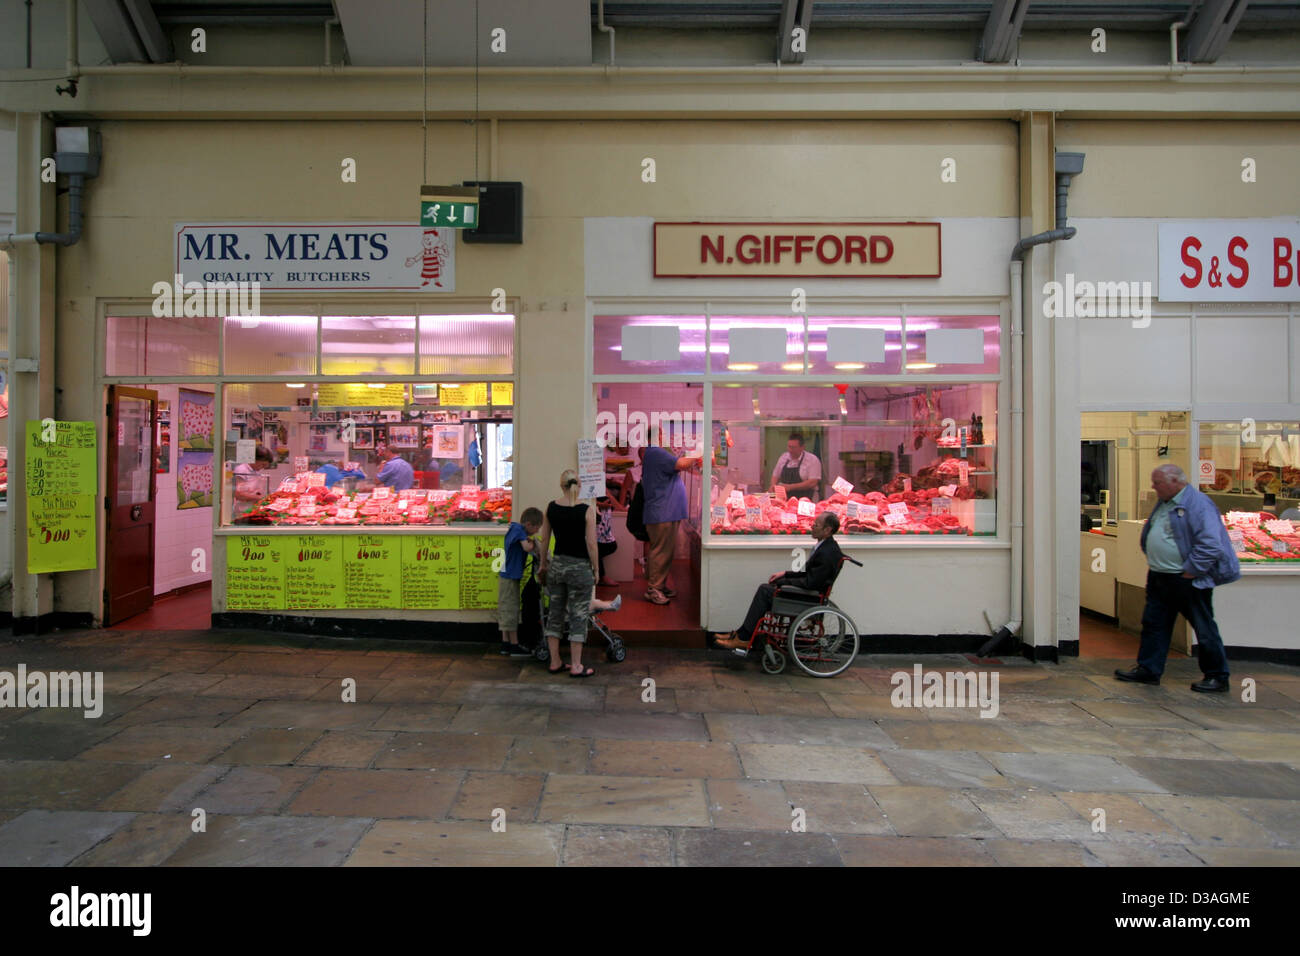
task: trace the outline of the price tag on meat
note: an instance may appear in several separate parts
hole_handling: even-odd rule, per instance
[[[1243,532],[1239,530],[1229,530],[1228,535],[1234,551],[1240,553],[1245,552],[1246,548],[1245,538]]]
[[[815,504],[811,500],[804,498],[798,500],[797,511],[798,515],[811,517],[816,515]]]
[[[931,500],[931,514],[947,514],[951,512],[952,499],[945,497],[937,497]]]
[[[309,468],[309,460],[308,456],[294,456],[294,471],[299,474],[308,472]]]
[[[904,502],[892,502],[888,504],[888,512],[891,514],[901,514],[905,516],[908,514],[908,505]]]
[[[842,477],[838,477],[833,481],[832,486],[835,491],[845,495],[850,494],[853,489],[853,485]]]
[[[772,497],[769,493],[762,493],[757,496],[760,508],[764,510],[771,506]]]
[[[744,507],[744,498],[743,493],[737,489],[731,491],[727,499],[729,504],[733,504],[740,507]]]
[[[905,524],[908,520],[907,514],[894,512],[892,511],[884,516],[884,523],[891,527]]]
[[[959,473],[959,486],[966,487],[969,483],[969,463],[964,460],[958,461]]]
[[[863,519],[872,520],[877,520],[879,516],[879,508],[875,505],[861,505],[859,513]]]
[[[380,500],[390,498],[392,494],[392,488],[385,486],[374,488],[373,497],[376,500]]]
[[[912,479],[909,477],[904,477],[903,482],[903,489],[904,493],[910,492],[913,490],[912,485]]]
[[[797,516],[788,512],[782,512],[781,517],[781,522],[783,526],[794,526],[798,524]]]
[[[859,503],[851,501],[846,504],[846,517],[852,519],[859,518]]]
[[[727,510],[725,506],[712,506],[711,513],[712,520],[720,523],[726,521]]]
[[[307,487],[323,487],[326,482],[326,475],[318,472],[313,472],[306,475],[307,483]]]
[[[761,515],[761,510],[757,507],[748,507],[746,510],[746,519],[752,524],[758,521]]]

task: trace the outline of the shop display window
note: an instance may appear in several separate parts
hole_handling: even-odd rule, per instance
[[[513,369],[515,319],[512,315],[487,314],[483,315],[419,315],[419,375],[510,375]]]
[[[593,324],[593,371],[595,375],[700,374],[705,370],[706,324],[704,315],[596,315]]]
[[[808,321],[808,373],[813,374],[898,375],[902,366],[902,326],[900,317],[810,317]]]
[[[711,369],[714,373],[767,375],[800,374],[804,372],[805,350],[803,318],[760,316],[712,316],[709,322]]]
[[[224,386],[222,510],[222,525],[361,526],[478,526],[507,523],[511,514],[513,438],[513,384],[454,381],[450,382],[247,383]],[[188,476],[178,473],[178,486],[184,488]]]
[[[997,375],[1000,367],[1000,317],[996,315],[942,316],[909,316],[905,318],[907,335],[906,366],[908,374],[959,375]]]
[[[188,316],[170,317],[108,315],[106,322],[105,374],[112,376],[210,376],[218,373],[218,326],[214,319]]]
[[[991,535],[996,532],[997,383],[947,385],[713,385],[713,460],[709,526],[712,534],[807,534],[816,515],[828,509],[837,513],[844,534]]]
[[[416,316],[326,316],[321,319],[321,375],[412,375],[415,369],[416,331]]]
[[[296,374],[313,375],[316,369],[317,316],[292,315],[264,316],[253,317],[231,316],[226,318],[224,324],[225,373],[231,374],[263,375]]]
[[[1245,561],[1300,561],[1300,422],[1246,420],[1231,422],[1200,422],[1198,474],[1192,478],[1219,508],[1240,556]]]

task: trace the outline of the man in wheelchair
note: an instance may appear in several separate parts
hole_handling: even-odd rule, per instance
[[[756,627],[771,608],[774,597],[779,589],[797,588],[816,593],[805,596],[810,603],[817,603],[819,595],[829,590],[838,574],[842,564],[842,552],[833,536],[839,529],[839,518],[828,510],[815,520],[811,529],[811,536],[818,542],[808,559],[803,572],[786,572],[774,574],[756,590],[747,615],[741,627],[727,635],[714,635],[714,645],[737,653],[748,649],[748,656],[755,659],[763,652],[761,647],[749,648]]]

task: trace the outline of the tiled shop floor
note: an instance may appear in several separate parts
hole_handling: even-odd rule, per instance
[[[88,720],[80,710],[0,708],[0,865],[867,865],[1081,865],[1094,866],[1300,864],[1300,668],[1234,662],[1233,694],[1206,697],[1188,690],[1198,675],[1194,660],[1173,659],[1161,687],[1120,684],[1109,673],[1127,660],[1069,659],[1058,665],[1007,660],[998,665],[1000,708],[991,718],[972,708],[893,707],[891,676],[914,663],[902,655],[862,657],[854,668],[831,681],[726,668],[699,651],[637,648],[618,666],[595,656],[596,677],[582,681],[547,674],[541,664],[508,660],[481,646],[316,639],[247,631],[112,631],[65,632],[29,639],[0,638],[0,670],[103,671],[103,716]],[[920,657],[925,671],[975,671],[966,657]],[[193,810],[206,811],[206,831],[193,833]],[[1253,678],[1253,700],[1242,701],[1242,678]]]

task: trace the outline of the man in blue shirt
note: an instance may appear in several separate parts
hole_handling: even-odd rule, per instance
[[[1164,669],[1176,616],[1181,613],[1196,632],[1198,659],[1205,678],[1190,687],[1197,692],[1227,692],[1229,672],[1226,654],[1212,611],[1211,596],[1213,586],[1233,582],[1241,576],[1239,562],[1216,506],[1207,496],[1189,485],[1186,474],[1177,465],[1165,464],[1152,471],[1152,484],[1159,501],[1143,528],[1140,542],[1149,564],[1142,631],[1137,666],[1129,671],[1115,670],[1117,680],[1158,685]]]
[[[364,472],[356,469],[342,470],[332,463],[327,463],[316,469],[317,472],[326,475],[325,487],[330,488],[342,478],[354,478],[363,479],[367,477]]]
[[[403,491],[411,488],[414,483],[414,470],[410,464],[385,445],[380,445],[376,451],[378,458],[383,464],[376,478],[376,484],[391,486],[395,491]]]

